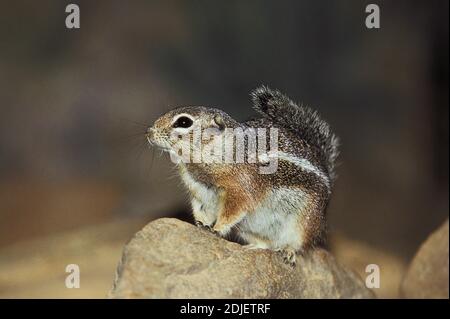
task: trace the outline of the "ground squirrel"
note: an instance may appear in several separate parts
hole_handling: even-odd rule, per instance
[[[280,251],[287,263],[295,265],[296,253],[302,253],[324,242],[326,228],[325,213],[335,178],[335,164],[338,153],[338,140],[327,123],[320,118],[316,111],[296,104],[281,92],[261,87],[251,92],[254,108],[261,117],[240,123],[221,110],[207,107],[179,107],[161,116],[147,131],[146,136],[149,142],[167,151],[176,162],[182,179],[189,191],[194,217],[198,226],[205,227],[222,236],[234,228],[250,249],[268,249]],[[260,152],[259,146],[269,141],[274,136],[276,137],[276,151]],[[243,133],[244,155],[237,161],[243,148],[237,144],[238,136],[223,138],[230,131]],[[261,172],[261,163],[266,164],[272,159],[278,160],[274,172]],[[224,161],[224,152],[232,146],[231,161]],[[270,137],[255,136],[270,129],[276,134]],[[195,132],[204,132],[210,130],[208,134],[195,138]],[[182,158],[181,149],[192,153]],[[200,155],[194,161],[195,151]]]

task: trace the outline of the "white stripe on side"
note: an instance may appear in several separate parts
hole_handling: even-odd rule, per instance
[[[330,180],[328,176],[322,171],[311,163],[311,162],[306,159],[297,157],[291,154],[283,152],[278,152],[278,157],[279,159],[287,161],[299,167],[303,170],[314,174],[322,180],[326,186],[328,190],[329,193],[330,191]]]

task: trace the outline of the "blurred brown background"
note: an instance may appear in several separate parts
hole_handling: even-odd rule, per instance
[[[381,29],[368,30],[365,23],[365,1],[104,1],[0,1],[0,32],[0,297],[103,297],[110,286],[122,246],[146,222],[161,216],[188,218],[189,210],[185,196],[167,158],[147,149],[142,136],[145,126],[172,107],[183,105],[203,105],[219,107],[241,121],[252,115],[248,92],[260,84],[280,89],[296,100],[316,108],[330,123],[342,140],[340,175],[329,212],[331,245],[338,257],[363,274],[367,263],[381,264],[383,296],[396,297],[396,284],[420,243],[448,217],[448,35],[448,1],[376,1],[381,10]],[[82,276],[80,289],[64,288],[65,266],[70,263],[79,263]],[[77,2],[81,11],[81,30],[65,29],[65,6]]]

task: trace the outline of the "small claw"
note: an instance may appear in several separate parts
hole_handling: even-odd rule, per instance
[[[210,226],[206,225],[199,221],[195,221],[196,226],[202,228],[206,228]]]
[[[215,232],[211,226],[210,225],[206,225],[199,221],[195,221],[195,225],[200,228],[206,230],[210,232],[215,233]]]
[[[201,222],[197,220],[196,219],[195,224],[197,227],[204,227],[205,225]]]
[[[216,223],[213,228],[213,232],[218,236],[221,237],[225,237],[231,231],[231,227],[230,227],[227,225],[217,225],[217,223]]]
[[[219,231],[216,230],[212,227],[210,227],[209,231],[215,235],[219,237],[222,237]]]

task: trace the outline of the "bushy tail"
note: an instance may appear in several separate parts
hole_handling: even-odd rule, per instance
[[[307,107],[299,106],[286,96],[276,90],[272,90],[267,87],[263,86],[253,91],[251,94],[255,110],[275,123],[290,130],[299,136],[309,144],[320,149],[327,166],[329,175],[333,181],[336,177],[335,169],[336,161],[339,154],[338,148],[339,144],[339,140],[336,135],[332,132],[328,123],[321,119],[317,112]]]

